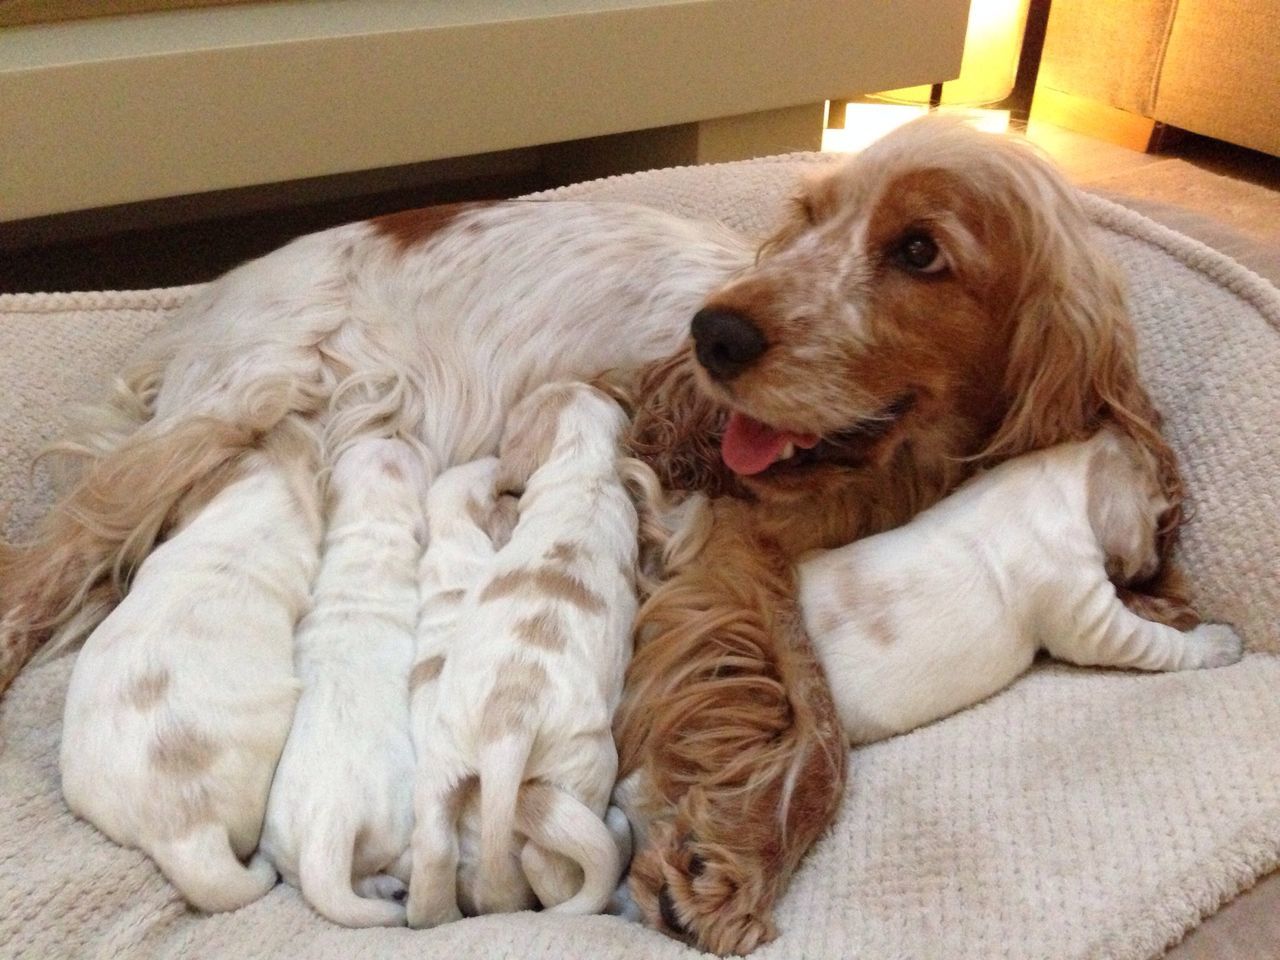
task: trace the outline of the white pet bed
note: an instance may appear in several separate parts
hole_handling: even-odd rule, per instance
[[[1238,665],[1210,672],[1152,676],[1048,666],[1037,670],[1002,694],[948,721],[855,753],[849,796],[833,833],[814,849],[778,912],[781,937],[755,956],[839,960],[1010,958],[1148,960],[1280,862],[1280,534],[1280,292],[1233,262],[1114,204],[1087,197],[1101,244],[1128,269],[1147,376],[1184,460],[1194,512],[1182,549],[1204,612],[1239,625],[1252,652]],[[0,705],[0,954],[6,957],[361,958],[421,960],[511,956],[575,960],[690,956],[692,950],[649,930],[607,916],[573,920],[528,914],[468,920],[433,931],[340,929],[321,920],[286,886],[238,913],[208,918],[189,911],[141,853],[121,850],[67,812],[59,795],[56,757],[69,658],[26,671]],[[47,488],[27,482],[29,458],[60,431],[66,402],[91,397],[191,291],[162,292],[0,296],[0,504],[12,504],[8,535],[21,535],[48,505]],[[762,233],[796,177],[824,159],[806,156],[628,176],[564,189],[551,196],[632,200]]]

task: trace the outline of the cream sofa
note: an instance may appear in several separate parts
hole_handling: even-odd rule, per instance
[[[1135,117],[1156,121],[1280,156],[1280,6],[1271,0],[1127,0],[1123,5],[1092,0],[1053,0],[1038,79],[1037,101],[1043,93],[1075,99],[1083,112],[1093,104]]]

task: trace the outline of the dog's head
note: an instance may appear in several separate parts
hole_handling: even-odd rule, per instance
[[[719,413],[720,455],[737,481],[761,496],[825,487],[849,472],[886,464],[903,448],[936,450],[942,457],[1006,456],[1086,435],[1106,416],[1154,417],[1135,375],[1133,336],[1117,271],[1098,253],[1087,216],[1071,187],[1025,142],[978,132],[958,122],[932,116],[906,125],[855,157],[805,182],[755,264],[712,293],[694,318],[684,364],[677,369]]]

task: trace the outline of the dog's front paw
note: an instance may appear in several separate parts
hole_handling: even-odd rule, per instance
[[[1240,636],[1229,624],[1204,623],[1190,631],[1188,637],[1196,642],[1201,651],[1199,667],[1208,668],[1224,666],[1238,662],[1243,654],[1243,642]]]

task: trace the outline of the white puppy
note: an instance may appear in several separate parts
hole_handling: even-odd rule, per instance
[[[322,526],[312,479],[315,465],[305,438],[286,439],[279,431],[265,451],[248,454],[235,478],[143,562],[130,593],[91,635],[77,659],[67,696],[61,751],[62,789],[70,808],[122,845],[137,847],[149,854],[190,903],[207,912],[234,910],[258,898],[276,883],[276,869],[260,855],[241,865],[257,846],[273,772],[285,741],[298,693],[292,658],[294,629],[307,604]]]
[[[439,678],[456,636],[465,643],[464,598],[488,575],[498,547],[509,539],[516,517],[515,496],[496,497],[497,457],[488,457],[444,471],[432,486],[428,498],[430,543],[419,568],[421,600],[417,631],[417,653],[410,679],[411,716],[415,750],[419,756],[429,756],[436,729]],[[470,791],[458,799],[452,818],[457,825],[458,859],[456,891],[441,894],[457,902],[465,913],[475,913],[474,893],[479,846],[479,820],[478,791]],[[416,813],[417,820],[429,820],[440,815],[436,797],[418,792],[416,799],[424,805]],[[529,885],[510,893],[520,907],[532,908],[537,900]],[[420,767],[424,790],[431,781],[430,775]]]
[[[1151,575],[1156,568],[1155,531],[1166,502],[1153,487],[1136,444],[1110,427],[1086,441],[1064,444],[1013,459],[978,476],[903,527],[806,559],[800,566],[801,602],[806,624],[826,670],[851,741],[869,742],[912,729],[979,701],[1010,683],[1028,668],[1039,649],[1071,663],[1153,670],[1176,670],[1225,665],[1241,658],[1241,640],[1229,626],[1207,623],[1185,633],[1135,616],[1119,601],[1109,573],[1128,583]]]
[[[435,723],[419,753],[409,923],[421,927],[458,918],[459,821],[478,781],[479,859],[471,897],[476,913],[527,907],[529,885],[547,907],[563,913],[596,913],[604,907],[621,873],[626,836],[617,816],[603,822],[618,763],[610,728],[631,648],[631,632],[636,606],[637,512],[618,473],[619,439],[627,420],[616,403],[584,383],[541,387],[514,410],[505,429],[497,488],[522,491],[518,521],[509,543],[496,554],[485,576],[465,596],[457,630],[438,672]],[[436,500],[429,501],[433,537],[437,528]],[[455,521],[468,512],[454,508],[447,512]]]
[[[331,509],[321,565],[312,596],[312,609],[298,631],[296,659],[303,690],[270,796],[261,848],[290,883],[300,886],[307,901],[328,920],[350,927],[403,924],[404,904],[395,901],[408,879],[407,851],[412,830],[412,785],[414,755],[409,728],[408,679],[414,652],[414,625],[418,604],[417,567],[426,537],[425,506],[427,476],[421,459],[409,445],[397,440],[363,439],[340,454],[330,479]],[[353,891],[353,879],[362,880],[361,890],[390,899],[366,898]]]

